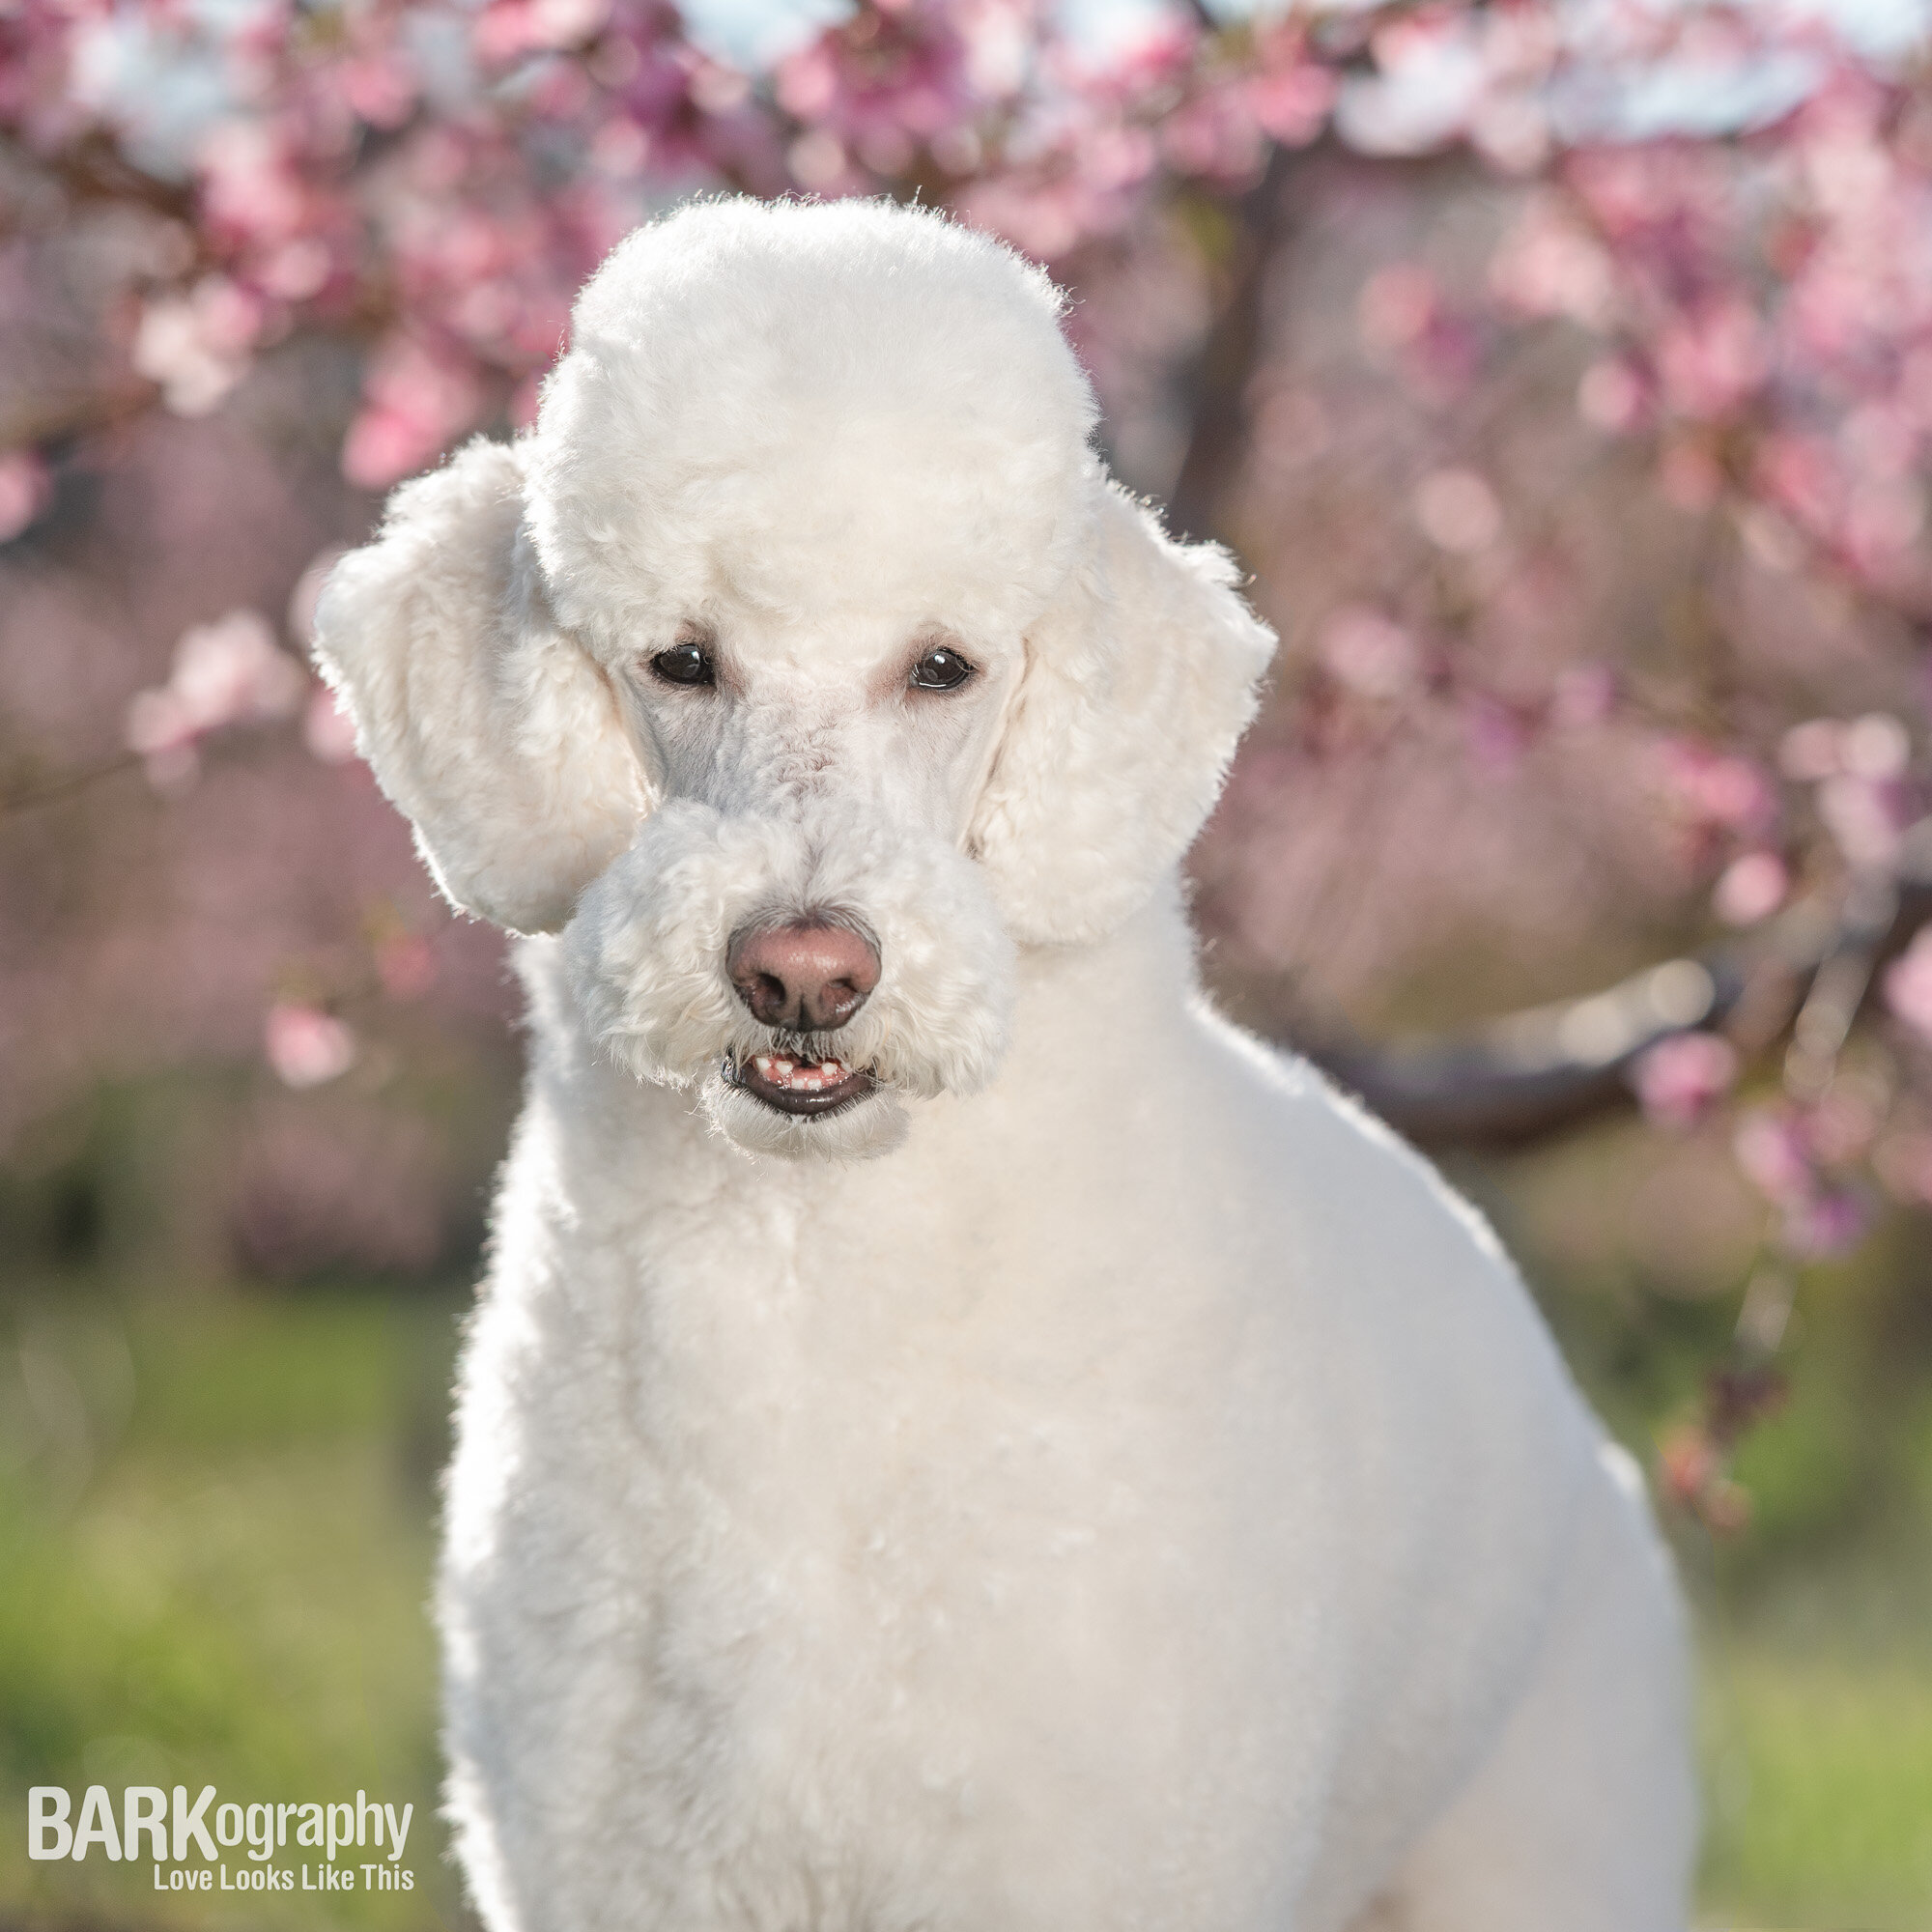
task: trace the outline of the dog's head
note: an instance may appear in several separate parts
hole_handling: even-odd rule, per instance
[[[1060,331],[1058,291],[1009,251],[936,215],[874,203],[773,206],[736,200],[696,205],[629,237],[585,288],[533,432],[514,448],[480,440],[395,496],[379,540],[336,567],[318,611],[318,656],[355,719],[360,744],[452,902],[519,931],[558,931],[592,1037],[639,1077],[700,1086],[715,1122],[749,1150],[850,1155],[883,1151],[904,1131],[900,1097],[969,1092],[991,1077],[1006,1043],[1015,945],[1090,942],[1135,911],[1192,838],[1211,804],[1273,639],[1242,603],[1222,552],[1177,546],[1107,478],[1089,446],[1093,397]]]

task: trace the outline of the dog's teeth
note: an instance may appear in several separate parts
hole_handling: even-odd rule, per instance
[[[840,1084],[851,1077],[851,1068],[844,1060],[829,1057],[822,1060],[797,1060],[770,1053],[753,1056],[748,1064],[764,1081],[799,1092],[817,1093]]]

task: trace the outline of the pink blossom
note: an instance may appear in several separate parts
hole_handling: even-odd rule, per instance
[[[1719,879],[1713,895],[1713,906],[1719,917],[1730,925],[1748,926],[1768,917],[1782,904],[1789,889],[1789,875],[1783,860],[1775,852],[1759,850],[1743,853],[1728,866]]]
[[[1443,146],[1463,132],[1483,99],[1485,78],[1482,49],[1467,15],[1443,8],[1394,14],[1373,32],[1371,41],[1378,71],[1371,73],[1351,72],[1344,78],[1335,106],[1336,127],[1345,142],[1359,153],[1378,156],[1421,155]]]
[[[270,1008],[265,1020],[264,1049],[270,1067],[286,1086],[299,1090],[326,1084],[347,1072],[356,1060],[357,1042],[355,1033],[346,1023],[312,1005],[295,1001],[278,1001]]]
[[[1660,334],[1653,353],[1667,406],[1686,415],[1707,420],[1719,417],[1737,408],[1758,388],[1770,371],[1769,354],[1756,313],[1743,298],[1727,295],[1695,313],[1672,321]]]
[[[961,217],[973,226],[1004,238],[1026,254],[1049,263],[1068,253],[1098,226],[1089,220],[1093,206],[1083,185],[1065,175],[1030,170],[983,178],[963,187],[957,203]]]
[[[206,221],[232,241],[262,248],[300,236],[310,221],[314,207],[301,178],[302,159],[285,128],[266,117],[234,117],[218,123],[202,137],[197,155]]]
[[[312,692],[303,712],[302,736],[304,746],[317,760],[326,764],[346,764],[357,755],[356,734],[353,721],[341,706],[334,693],[319,683]]]
[[[144,755],[156,781],[175,783],[193,776],[194,749],[204,735],[232,724],[276,721],[291,716],[300,703],[309,682],[300,666],[277,645],[268,621],[258,612],[243,608],[212,624],[189,628],[176,645],[170,680],[163,686],[138,693],[128,705],[126,732],[128,748]]]
[[[1467,138],[1477,153],[1504,174],[1530,175],[1547,162],[1554,143],[1554,133],[1547,104],[1528,90],[1492,89],[1474,105],[1467,118]]]
[[[611,15],[610,0],[491,0],[478,18],[475,30],[478,53],[493,64],[504,64],[526,52],[575,47],[589,39]]]
[[[178,415],[202,415],[216,408],[246,373],[263,319],[260,302],[226,277],[209,276],[185,297],[160,297],[143,307],[131,356],[136,371],[160,385],[165,406]]]
[[[51,496],[51,483],[38,454],[31,450],[12,450],[0,455],[0,543],[9,542],[25,530],[40,515]]]
[[[290,302],[300,302],[318,294],[327,283],[336,266],[329,244],[316,236],[304,236],[286,242],[260,258],[255,266],[255,279],[267,294]]]
[[[787,167],[800,187],[828,196],[854,191],[862,185],[862,179],[852,167],[847,149],[838,135],[825,128],[813,128],[799,136],[786,150]]]
[[[1268,65],[1247,84],[1247,106],[1257,123],[1274,140],[1292,149],[1306,146],[1319,137],[1333,107],[1339,83],[1332,70],[1309,58]]]
[[[1121,234],[1133,218],[1138,197],[1156,165],[1157,150],[1146,131],[1121,128],[1095,143],[1059,145],[1024,165],[983,176],[962,187],[957,200],[958,213],[971,224],[1001,236],[1041,261],[1055,261],[1093,238]]]
[[[1826,779],[1817,786],[1818,814],[1847,860],[1853,867],[1864,869],[1888,869],[1895,861],[1910,813],[1900,786],[1844,772]]]
[[[1626,360],[1609,356],[1592,364],[1580,381],[1577,395],[1577,410],[1585,421],[1610,434],[1622,434],[1635,427],[1642,418],[1647,400],[1644,384]]]
[[[1203,89],[1163,121],[1160,143],[1169,160],[1181,174],[1238,184],[1256,179],[1265,159],[1265,135],[1254,113],[1249,88],[1233,81]]]
[[[421,82],[414,63],[405,50],[392,44],[342,62],[337,76],[344,98],[362,121],[378,128],[394,128],[405,123],[419,98]]]
[[[1702,741],[1680,737],[1662,740],[1657,749],[1662,785],[1680,811],[1697,828],[1720,828],[1749,836],[1763,833],[1776,820],[1777,798],[1766,776],[1754,761],[1739,753],[1721,753]]]
[[[1814,539],[1833,540],[1843,514],[1846,497],[1846,482],[1834,449],[1819,439],[1793,433],[1776,432],[1759,439],[1754,489],[1789,516],[1793,523]]]
[[[1905,952],[1889,966],[1883,979],[1886,1002],[1895,1016],[1928,1043],[1932,1045],[1932,924],[1918,929]]]
[[[1425,534],[1439,548],[1453,553],[1471,554],[1490,548],[1501,533],[1503,513],[1493,492],[1481,475],[1469,469],[1453,468],[1431,472],[1417,485],[1414,495],[1415,516]]]
[[[1899,719],[1888,713],[1868,713],[1845,726],[1838,743],[1838,754],[1844,770],[1851,775],[1876,783],[1902,779],[1910,763],[1911,748],[1909,735]]]
[[[856,155],[875,173],[891,176],[906,171],[917,149],[972,118],[976,110],[975,72],[958,15],[936,0],[902,0],[895,7],[860,11],[783,59],[773,81],[779,103],[808,128]]]
[[[1590,327],[1601,327],[1609,320],[1614,287],[1612,265],[1603,246],[1577,226],[1553,196],[1538,196],[1498,247],[1489,267],[1490,287],[1500,299],[1529,316],[1566,316]]]
[[[407,336],[391,336],[377,352],[364,378],[364,407],[351,427],[342,457],[343,475],[361,488],[382,489],[428,464],[460,434],[473,425],[483,401],[476,371],[448,349],[435,350]]]
[[[1834,1189],[1787,1204],[1782,1232],[1786,1244],[1796,1255],[1807,1259],[1828,1259],[1842,1256],[1857,1246],[1869,1228],[1870,1210],[1863,1198],[1848,1189]]]
[[[1668,1036],[1646,1050],[1633,1065],[1630,1076],[1643,1112],[1653,1123],[1681,1129],[1694,1124],[1732,1085],[1739,1069],[1736,1050],[1719,1036],[1698,1031]]]
[[[1741,1169],[1765,1197],[1777,1204],[1791,1204],[1809,1198],[1814,1189],[1815,1175],[1809,1147],[1799,1122],[1787,1112],[1754,1109],[1741,1118],[1733,1139],[1733,1151]]]
[[[1563,728],[1586,728],[1604,724],[1614,712],[1618,695],[1617,676],[1609,666],[1600,663],[1588,663],[1568,668],[1556,678],[1549,705],[1549,723]]]
[[[1383,613],[1368,607],[1350,605],[1332,613],[1322,625],[1316,647],[1322,663],[1337,682],[1360,696],[1382,701],[1398,700],[1419,686],[1421,668],[1421,653],[1412,634]]]

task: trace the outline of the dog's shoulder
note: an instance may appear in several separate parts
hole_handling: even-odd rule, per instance
[[[1579,1479],[1594,1454],[1597,1431],[1520,1272],[1481,1212],[1451,1186],[1435,1166],[1306,1060],[1254,1038],[1201,1002],[1194,1015],[1223,1079],[1270,1236],[1300,1284],[1296,1301],[1339,1350],[1366,1350],[1419,1413],[1458,1409],[1464,1430],[1552,1458],[1550,1480]]]

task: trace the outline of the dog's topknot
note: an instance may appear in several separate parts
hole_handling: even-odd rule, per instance
[[[822,583],[829,564],[850,574],[855,600],[880,594],[879,579],[911,545],[943,528],[958,571],[949,615],[966,617],[965,601],[995,586],[1007,619],[1043,608],[1080,544],[1095,402],[1059,324],[1065,299],[1047,276],[1001,243],[935,213],[874,200],[804,205],[730,199],[696,202],[627,238],[584,288],[574,312],[572,346],[546,386],[529,460],[531,526],[561,617],[590,634],[645,622],[652,590],[689,605],[719,567],[714,546],[722,529],[759,529],[767,547],[754,571],[779,608],[798,582]]]

